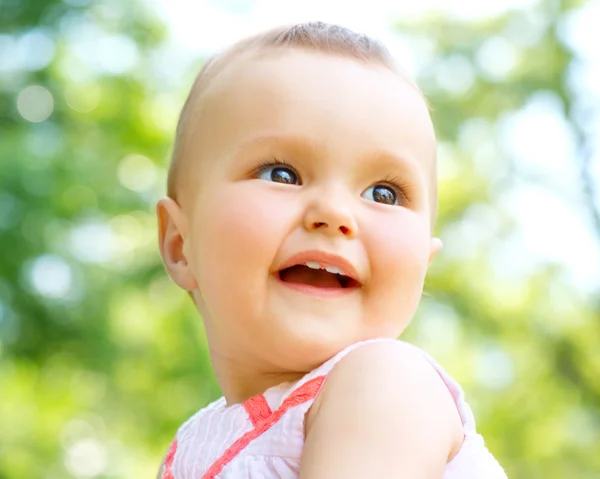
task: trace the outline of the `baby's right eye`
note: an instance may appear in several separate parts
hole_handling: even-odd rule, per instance
[[[264,180],[286,184],[299,185],[300,183],[298,176],[292,168],[280,163],[265,164],[261,167],[258,173],[258,177]]]

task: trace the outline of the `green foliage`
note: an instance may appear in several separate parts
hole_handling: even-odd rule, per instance
[[[178,108],[199,62],[166,72],[165,28],[143,4],[123,1],[0,1],[0,55],[15,52],[0,74],[0,305],[0,479],[91,477],[107,478],[152,477],[178,425],[219,393],[211,370],[201,324],[187,297],[170,283],[159,261],[153,205],[164,189],[165,170]],[[582,292],[570,283],[561,264],[541,264],[507,275],[497,264],[517,227],[510,210],[502,205],[502,191],[523,180],[497,138],[495,125],[504,114],[517,110],[540,91],[557,96],[570,116],[574,99],[565,75],[573,56],[561,41],[558,26],[567,9],[579,8],[584,2],[564,3],[560,10],[551,0],[540,2],[535,12],[513,12],[483,23],[458,23],[438,14],[398,28],[411,41],[428,45],[433,53],[418,78],[431,102],[441,145],[439,235],[452,246],[452,238],[468,238],[468,251],[452,248],[435,261],[427,285],[427,295],[407,336],[430,351],[464,386],[489,446],[513,478],[597,478],[600,471],[600,411],[600,319],[598,291]],[[502,76],[483,69],[480,47],[491,38],[501,38],[514,52],[514,64]]]

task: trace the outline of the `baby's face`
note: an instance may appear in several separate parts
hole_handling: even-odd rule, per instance
[[[199,126],[188,159],[184,212],[188,224],[185,245],[190,271],[198,285],[197,296],[211,346],[222,353],[260,362],[265,368],[308,369],[354,341],[375,337],[398,337],[411,319],[419,301],[428,264],[437,247],[430,234],[430,180],[435,159],[435,138],[427,108],[420,94],[408,82],[386,68],[346,58],[300,50],[276,50],[251,59],[236,60],[213,83],[202,105]]]

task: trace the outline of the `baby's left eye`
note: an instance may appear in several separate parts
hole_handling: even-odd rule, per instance
[[[396,193],[392,187],[380,184],[378,184],[368,188],[361,196],[365,199],[380,203],[391,205],[399,205]]]

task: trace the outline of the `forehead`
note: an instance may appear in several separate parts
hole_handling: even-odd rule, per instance
[[[243,56],[233,62],[212,82],[206,96],[208,102],[213,103],[217,111],[231,116],[230,120],[243,119],[250,114],[256,128],[262,125],[255,122],[265,118],[268,111],[282,127],[296,119],[300,120],[316,114],[329,121],[335,116],[335,120],[329,127],[348,128],[362,122],[361,129],[373,133],[377,131],[389,138],[404,131],[421,130],[425,138],[428,134],[433,140],[433,131],[427,107],[421,93],[403,76],[378,63],[370,63],[329,53],[297,49],[270,49],[253,55]],[[353,112],[351,119],[343,114],[347,112]],[[291,112],[301,117],[292,118]],[[374,117],[380,121],[373,123]]]
[[[312,144],[320,144],[340,155],[368,155],[369,149],[383,149],[417,161],[428,178],[434,165],[435,155],[435,136],[426,104],[421,94],[411,82],[386,66],[337,55],[300,49],[279,48],[239,56],[214,75],[192,114],[195,118],[193,129],[194,142],[203,156],[213,159],[231,155],[236,147],[257,137],[270,138],[279,136],[304,138]]]

